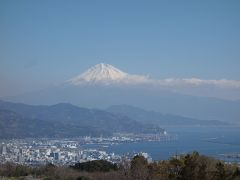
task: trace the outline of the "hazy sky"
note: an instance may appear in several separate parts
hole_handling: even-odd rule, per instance
[[[135,74],[148,74],[155,78],[188,78],[195,77],[203,79],[224,79],[240,80],[240,0],[221,0],[181,1],[177,0],[135,1],[124,0],[118,1],[111,0],[107,1],[101,0],[92,1],[88,0],[65,1],[43,0],[38,1],[26,0],[0,0],[0,96],[11,95],[43,88],[62,82],[80,73],[91,66],[101,62],[109,63],[127,72]]]

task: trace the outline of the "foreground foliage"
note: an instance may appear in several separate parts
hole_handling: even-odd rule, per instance
[[[89,180],[93,179],[104,180],[121,180],[119,179],[128,180],[240,180],[240,171],[237,165],[226,164],[221,161],[201,155],[194,151],[193,153],[178,157],[171,158],[171,160],[148,163],[146,159],[142,156],[137,155],[129,162],[122,162],[122,164],[118,166],[103,160],[100,160],[83,163],[78,163],[74,166],[66,167],[57,167],[50,164],[43,167],[32,167],[7,163],[0,166],[0,179],[22,179],[22,180],[27,179],[56,180]]]

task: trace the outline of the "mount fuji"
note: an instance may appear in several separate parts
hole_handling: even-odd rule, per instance
[[[168,79],[162,80],[156,80],[147,76],[130,74],[120,70],[113,66],[108,64],[101,63],[92,67],[81,74],[63,82],[63,84],[39,91],[24,94],[19,96],[2,98],[2,100],[14,102],[22,102],[22,103],[38,105],[50,105],[64,102],[87,108],[92,108],[105,109],[113,105],[120,105],[124,104],[158,112],[165,114],[171,114],[204,120],[219,120],[221,121],[239,123],[240,119],[240,101],[226,100],[210,97],[204,97],[184,94],[174,91],[180,85],[197,87],[202,85],[205,86],[211,83],[215,86],[226,85],[226,81],[204,81],[193,79],[184,79],[180,81]],[[233,82],[227,82],[229,87],[233,85],[238,87],[237,84]],[[166,88],[166,86],[173,87],[170,89]],[[211,91],[214,88],[210,88]]]
[[[87,70],[83,73],[69,80],[68,82],[73,85],[84,85],[88,84],[103,85],[107,85],[116,84],[114,85],[121,84],[129,84],[127,85],[134,84],[141,84],[149,82],[150,80],[148,77],[140,75],[132,75],[122,71],[113,66],[108,64],[101,63],[94,66]]]

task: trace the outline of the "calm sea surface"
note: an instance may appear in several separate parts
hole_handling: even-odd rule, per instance
[[[145,152],[149,153],[154,160],[161,160],[168,159],[172,156],[176,154],[184,154],[195,150],[203,154],[219,158],[227,161],[236,162],[240,162],[240,158],[227,158],[222,154],[228,154],[233,155],[240,154],[240,127],[181,127],[176,128],[171,127],[166,129],[168,133],[177,135],[178,139],[176,141],[162,142],[149,142],[129,143],[113,145],[109,146],[106,150],[109,152],[113,152],[119,154],[124,154],[136,152]]]

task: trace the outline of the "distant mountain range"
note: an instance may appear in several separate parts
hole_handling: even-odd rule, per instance
[[[89,126],[81,126],[77,124],[68,123],[60,122],[54,122],[43,120],[32,118],[25,117],[19,114],[12,111],[6,110],[0,110],[0,139],[17,138],[25,138],[48,137],[62,137],[62,138],[82,136],[89,135],[95,136],[99,136],[100,134],[105,135],[110,135],[110,131],[105,131],[102,129],[97,128]]]
[[[207,126],[230,125],[227,123],[215,120],[201,120],[185,117],[169,114],[163,114],[159,112],[152,111],[148,111],[143,109],[127,105],[115,105],[106,109],[107,111],[117,115],[123,115],[131,118],[132,119],[142,123],[150,123],[154,124],[161,125],[161,127],[170,126]]]
[[[224,84],[235,87],[234,92],[239,93],[238,84],[240,84],[238,81],[226,81],[222,80],[210,81],[204,81],[197,79],[188,79],[176,80],[172,79],[154,80],[146,76],[129,74],[118,69],[110,65],[101,63],[87,70],[81,74],[63,82],[61,85],[53,86],[47,89],[42,90],[13,97],[5,97],[0,99],[7,101],[27,103],[28,104],[42,104],[47,105],[56,104],[60,102],[68,102],[77,106],[98,109],[103,109],[116,104],[126,104],[167,114],[174,114],[180,116],[189,117],[193,119],[213,120],[217,120],[229,123],[240,123],[240,101],[225,100],[221,99],[180,94],[178,90],[184,89],[186,87],[198,92],[203,96],[207,95],[205,86],[208,86],[208,90],[212,91],[216,89],[220,90],[224,88]]]
[[[12,103],[8,102],[0,101],[0,126],[1,130],[0,137],[36,137],[40,136],[45,137],[70,137],[88,135],[95,136],[106,135],[110,135],[115,132],[147,133],[160,132],[160,134],[163,130],[159,125],[145,124],[136,121],[126,116],[120,115],[116,115],[102,110],[82,108],[65,103],[62,103],[50,106],[34,106],[18,103]]]
[[[41,105],[37,106],[18,103],[13,103],[4,101],[0,101],[0,138],[12,138],[35,137],[71,137],[91,135],[91,136],[110,135],[116,132],[141,133],[161,133],[165,130],[160,127],[169,126],[193,126],[200,125],[204,126],[213,125],[226,125],[228,124],[218,121],[206,121],[183,117],[169,114],[165,115],[158,112],[150,111],[126,105],[118,105],[112,106],[105,110],[82,108],[66,103],[61,103],[49,106]]]

